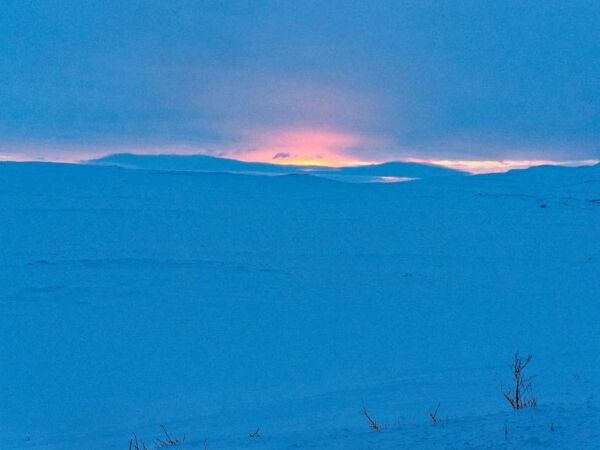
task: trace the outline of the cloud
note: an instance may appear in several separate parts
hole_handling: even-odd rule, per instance
[[[117,151],[199,153],[270,161],[277,152],[290,154],[275,161],[377,161],[413,158],[444,161],[551,161],[599,159],[600,66],[591,62],[599,59],[597,14],[583,3],[564,7],[564,2],[551,0],[523,9],[514,5],[473,7],[451,2],[440,5],[417,1],[399,8],[394,2],[383,0],[375,7],[355,1],[341,20],[336,2],[305,2],[292,6],[275,2],[229,3],[225,5],[174,5],[149,1],[135,8],[78,6],[76,24],[48,4],[33,8],[3,8],[0,17],[5,39],[0,45],[10,57],[0,61],[3,82],[0,88],[0,154],[24,158],[79,159]]]

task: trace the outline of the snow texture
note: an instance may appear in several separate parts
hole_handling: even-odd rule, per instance
[[[395,184],[350,184],[307,175],[258,176],[46,163],[0,163],[0,387],[0,449],[127,449],[133,432],[151,448],[163,424],[173,436],[187,436],[180,448],[212,449],[435,449],[600,448],[600,167],[572,168],[543,167],[494,175],[441,177]],[[515,351],[534,355],[528,370],[538,408],[513,412],[500,391],[511,384],[510,363]],[[374,433],[361,412],[365,406],[383,429]],[[429,414],[440,403],[439,423],[432,426]]]

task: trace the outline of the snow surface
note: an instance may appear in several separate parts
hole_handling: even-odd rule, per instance
[[[139,170],[97,166],[38,163],[0,163],[0,341],[0,449],[127,449],[133,431],[150,446],[164,424],[174,436],[187,435],[183,448],[208,449],[281,449],[600,448],[600,166],[577,168],[544,167],[495,175],[447,177],[394,184],[349,184],[306,175],[266,176]],[[535,356],[529,369],[539,407],[514,413],[499,390],[512,381],[508,366],[515,350]],[[384,428],[381,433],[372,432],[360,412],[365,406]],[[442,423],[431,425],[428,413],[439,404]],[[260,437],[248,437],[259,427]]]

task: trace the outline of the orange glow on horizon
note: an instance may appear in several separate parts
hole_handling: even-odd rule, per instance
[[[362,165],[379,164],[391,160],[378,157],[377,149],[382,147],[382,141],[374,138],[343,131],[307,128],[278,130],[263,130],[246,133],[241,139],[249,149],[245,151],[225,152],[235,159],[250,162],[259,162],[286,165],[344,167]],[[590,165],[600,162],[598,160],[556,161],[539,159],[535,160],[477,160],[422,158],[406,157],[393,160],[401,162],[411,162],[441,166],[476,174],[504,172],[513,169],[521,169],[541,165],[561,165],[565,166]],[[374,156],[367,160],[356,158],[357,150],[362,150]]]
[[[351,150],[368,144],[366,139],[362,136],[336,131],[304,128],[273,131],[262,131],[249,133],[245,138],[252,148],[241,154],[237,153],[233,157],[240,160],[250,162],[262,162],[285,165],[320,166],[339,167],[353,165],[359,165],[372,164],[372,161],[360,161],[351,155]]]
[[[304,127],[244,132],[238,136],[238,144],[229,144],[228,148],[205,148],[183,144],[175,146],[155,146],[131,147],[126,145],[110,148],[103,147],[67,146],[42,146],[20,147],[16,153],[0,149],[0,161],[28,162],[29,161],[78,163],[116,153],[127,152],[142,155],[202,155],[217,156],[249,162],[259,162],[283,165],[341,167],[379,164],[392,161],[434,165],[460,170],[473,174],[496,173],[542,165],[571,166],[593,165],[600,163],[598,159],[560,161],[540,159],[477,160],[406,157],[392,158],[386,149],[393,148],[394,144],[378,138],[345,131]],[[401,149],[405,155],[408,149]]]

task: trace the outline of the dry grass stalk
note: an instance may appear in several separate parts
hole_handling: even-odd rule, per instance
[[[380,432],[381,428],[375,419],[371,418],[369,414],[367,408],[363,408],[362,415],[363,415],[368,419],[370,428],[376,432]]]
[[[439,421],[438,417],[437,416],[440,406],[440,403],[438,403],[436,408],[434,412],[429,411],[429,415],[431,419],[433,425],[436,425]]]

